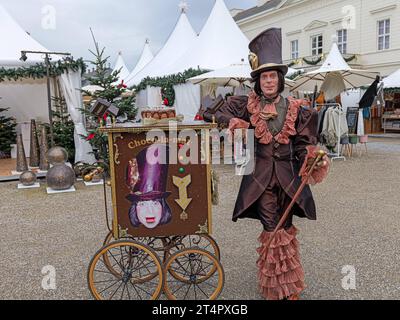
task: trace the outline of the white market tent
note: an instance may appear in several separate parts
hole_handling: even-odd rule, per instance
[[[0,82],[0,107],[9,109],[6,115],[16,118],[19,129],[23,135],[26,152],[29,155],[30,125],[30,120],[34,119],[40,122],[48,123],[49,119],[47,90],[46,79],[37,79],[26,78],[15,81],[11,81],[7,80]],[[27,61],[23,63],[20,59],[22,50],[47,52],[50,51],[34,39],[16,22],[6,10],[0,4],[0,68],[11,69],[31,66],[39,63],[43,63],[43,57],[39,54],[27,54]],[[61,88],[67,103],[68,110],[75,125],[75,133],[76,161],[86,161],[92,164],[95,160],[90,153],[92,149],[88,142],[83,140],[78,136],[81,134],[86,135],[86,131],[83,123],[83,116],[78,109],[83,107],[82,96],[80,91],[81,85],[81,75],[79,70],[75,72],[66,72],[59,77]],[[53,61],[61,59],[56,56],[52,56]]]
[[[123,81],[125,82],[127,78],[130,74],[130,72],[123,58],[122,53],[123,52],[119,52],[118,56],[113,72],[120,71],[119,76],[118,74],[119,80],[116,82],[120,83]]]
[[[154,59],[154,56],[150,48],[149,43],[149,39],[146,39],[144,47],[142,51],[142,53],[135,67],[125,79],[125,83],[129,86],[131,86],[136,84],[132,82],[132,79],[146,66]]]
[[[201,31],[200,35],[196,37],[183,9],[179,20],[165,47],[159,53],[156,61],[149,64],[148,70],[152,69],[151,76],[164,76],[179,73],[191,68],[195,69],[199,68],[207,70],[214,70],[226,67],[232,64],[248,60],[248,45],[249,41],[239,28],[233,19],[223,0],[216,0],[215,4],[207,21]],[[184,115],[186,120],[192,120],[198,111],[201,101],[201,93],[200,86],[189,83],[174,86],[175,94],[176,97],[174,106],[179,114]],[[158,106],[160,99],[160,88],[149,88],[139,93],[138,102],[138,106]],[[179,45],[171,46],[172,41],[180,32],[187,36],[195,39],[191,41],[180,41]],[[129,80],[128,85],[136,84],[146,76],[145,72],[134,81]],[[182,52],[178,55],[177,47]]]
[[[178,58],[184,54],[195,40],[197,35],[191,25],[184,10],[182,10],[179,19],[165,44],[152,61],[147,64],[140,72],[132,72],[130,76],[127,80],[127,85],[130,86],[139,84],[145,77],[155,77],[165,75],[164,70],[170,65],[176,62]]]
[[[321,90],[324,91],[325,97],[328,101],[347,89],[352,89],[371,84],[379,73],[365,70],[352,69],[343,58],[339,50],[336,42],[334,42],[327,58],[320,68],[302,75],[295,79],[295,84],[291,90],[292,91],[297,91],[295,90],[313,92],[316,85],[321,86]]]
[[[0,82],[0,107],[9,107],[8,115],[16,118],[18,122],[26,122],[34,118],[44,121],[48,121],[48,114],[46,84],[45,79],[24,79],[17,81],[8,81]],[[31,37],[11,16],[0,4],[0,68],[16,68],[24,66],[30,66],[44,61],[39,55],[27,54],[28,59],[25,63],[20,60],[22,50],[42,51],[48,51],[45,47]]]
[[[399,69],[387,77],[383,79],[384,88],[400,88],[400,69]]]
[[[233,19],[223,0],[216,0],[215,4],[209,17],[200,34],[185,53],[174,63],[165,69],[164,74],[174,74],[192,68],[199,68],[207,70],[214,70],[226,67],[232,64],[237,63],[243,59],[247,62],[248,56],[248,47],[249,41],[237,25]]]

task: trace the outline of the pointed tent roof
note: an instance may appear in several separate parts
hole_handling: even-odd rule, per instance
[[[331,72],[338,71],[349,70],[351,69],[347,62],[344,59],[341,53],[340,52],[336,42],[334,42],[332,46],[331,50],[328,56],[322,66],[317,70],[309,72],[309,74],[316,73]]]
[[[149,44],[149,39],[146,39],[144,47],[141,55],[135,67],[130,73],[125,80],[125,81],[130,87],[130,80],[148,64],[153,60],[154,56],[152,52],[151,51]]]
[[[329,89],[330,95],[335,95],[338,91],[342,91],[346,89],[355,88],[371,84],[379,73],[366,70],[353,69],[347,64],[339,50],[336,42],[333,42],[331,50],[323,65],[318,69],[302,75],[295,79],[295,84],[290,91],[302,90],[303,91],[314,91],[315,85],[319,86],[322,84],[321,91],[322,89],[326,96]]]
[[[130,73],[130,72],[127,66],[126,65],[122,55],[122,52],[119,52],[118,56],[113,72],[120,70],[119,77],[119,82],[124,81],[126,80]]]
[[[15,67],[30,64],[35,64],[39,62],[43,62],[43,59],[38,55],[27,54],[28,60],[24,63],[20,61],[21,53],[22,50],[40,51],[50,51],[43,46],[29,35],[12,17],[0,4],[0,31],[1,29],[0,38],[0,66]]]
[[[209,17],[198,38],[181,58],[167,70],[166,74],[171,74],[183,71],[190,68],[199,68],[213,70],[225,67],[231,64],[237,63],[244,59],[247,61],[248,53],[248,47],[249,41],[237,25],[233,19],[223,0],[216,0],[215,4]]]
[[[387,77],[383,80],[384,86],[384,88],[399,88],[400,86],[400,69],[399,69]]]
[[[182,9],[178,22],[176,24],[174,29],[163,47],[158,53],[154,59],[140,71],[138,73],[132,72],[127,81],[128,86],[135,85],[139,83],[143,79],[149,76],[153,77],[165,75],[164,71],[168,66],[176,62],[179,57],[186,52],[191,45],[196,40],[197,36],[188,19],[184,9]]]

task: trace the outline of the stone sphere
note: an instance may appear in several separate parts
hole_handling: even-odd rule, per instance
[[[37,180],[37,178],[36,174],[30,171],[24,171],[20,176],[20,181],[22,185],[27,186],[31,186],[35,184]]]
[[[60,147],[53,147],[48,151],[48,155],[47,153],[49,163],[53,165],[59,164],[63,164],[67,161],[68,157],[68,153],[67,152],[64,148]]]
[[[46,177],[47,179],[47,185],[54,190],[65,190],[70,189],[74,185],[75,181],[75,173],[73,169],[68,166],[64,164],[57,164],[48,170]]]

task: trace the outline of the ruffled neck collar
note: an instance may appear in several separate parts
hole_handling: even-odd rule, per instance
[[[263,108],[262,106],[261,99],[254,91],[249,94],[248,106],[246,107],[251,115],[250,121],[255,130],[255,136],[259,139],[259,143],[264,144],[270,144],[274,140],[281,144],[289,144],[290,140],[290,137],[296,135],[295,125],[298,115],[299,109],[303,101],[301,100],[296,100],[290,97],[288,98],[289,104],[288,110],[286,116],[285,122],[281,131],[276,135],[274,137],[268,129],[267,120],[264,115],[274,109],[276,110],[275,104],[284,97],[280,96],[271,103],[267,103]]]

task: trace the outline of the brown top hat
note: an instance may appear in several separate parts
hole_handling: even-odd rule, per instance
[[[254,39],[250,42],[249,47],[250,50],[249,59],[250,64],[253,71],[251,74],[251,78],[256,78],[259,74],[265,71],[272,70],[277,70],[281,71],[285,76],[288,71],[288,66],[282,63],[282,33],[281,28],[271,28],[266,30],[261,33]]]

